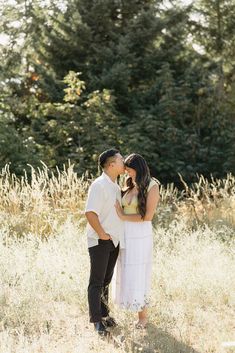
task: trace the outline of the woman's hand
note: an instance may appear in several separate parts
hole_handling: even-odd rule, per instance
[[[118,200],[117,199],[115,205],[116,211],[120,219],[124,220],[124,213],[122,208]]]

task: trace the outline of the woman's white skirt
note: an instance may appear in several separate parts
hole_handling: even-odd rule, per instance
[[[115,270],[112,288],[113,301],[122,308],[128,309],[134,311],[141,311],[144,307],[149,305],[150,299],[151,280],[152,268],[153,243],[152,228],[152,224],[150,221],[138,222],[131,222],[125,221],[125,248],[120,250]]]

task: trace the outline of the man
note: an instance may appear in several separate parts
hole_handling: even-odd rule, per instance
[[[95,180],[91,185],[89,189],[85,212],[86,217],[88,221],[87,227],[88,247],[90,258],[90,276],[88,290],[88,298],[90,322],[94,324],[95,330],[102,335],[107,335],[107,327],[116,326],[115,320],[109,316],[108,297],[108,287],[111,281],[119,250],[119,247],[123,247],[124,235],[124,225],[122,220],[118,216],[115,207],[116,200],[121,201],[121,191],[116,181],[117,177],[124,172],[124,165],[123,158],[117,149],[111,149],[103,152],[99,157],[99,164],[103,171],[102,175]]]

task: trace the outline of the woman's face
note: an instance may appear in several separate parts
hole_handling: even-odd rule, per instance
[[[136,173],[135,169],[128,167],[125,166],[125,169],[129,177],[131,177],[133,182],[135,181],[136,177]]]

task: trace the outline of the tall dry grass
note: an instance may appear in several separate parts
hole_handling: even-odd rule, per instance
[[[86,174],[79,179],[71,163],[61,171],[58,168],[56,173],[51,171],[46,165],[42,163],[42,168],[35,169],[31,166],[31,173],[20,178],[10,172],[8,164],[0,173],[0,218],[1,224],[8,225],[11,234],[19,236],[30,233],[43,237],[46,237],[56,232],[59,225],[63,224],[69,214],[75,220],[79,221],[84,220],[83,215],[84,205],[88,188],[91,181]],[[189,187],[181,177],[183,190],[179,190],[172,184],[160,187],[161,198],[161,202],[155,219],[155,223],[166,226],[175,219],[183,219],[189,226],[194,228],[203,224],[214,225],[227,225],[235,228],[235,177],[229,174],[223,179],[214,179],[210,182],[202,176],[198,176],[198,181]]]
[[[42,168],[35,170],[32,166],[30,175],[26,174],[20,178],[10,172],[8,164],[3,170],[0,175],[0,218],[1,224],[9,225],[8,226],[12,235],[21,236],[30,233],[32,233],[38,236],[45,237],[56,232],[59,225],[63,224],[69,213],[75,220],[80,220],[83,214],[83,209],[84,201],[89,184],[89,179],[86,177],[79,178],[73,169],[73,165],[66,166],[61,172],[58,168],[56,173],[50,171],[46,165],[42,164]]]
[[[1,212],[0,245],[0,353],[38,353],[116,352],[209,353],[231,352],[220,345],[225,341],[235,341],[234,330],[235,305],[234,198],[234,179],[230,174],[226,179],[210,183],[201,177],[196,185],[181,192],[172,185],[161,189],[162,201],[155,219],[154,229],[154,264],[152,288],[152,304],[149,315],[150,324],[145,332],[135,330],[133,324],[135,315],[127,311],[120,311],[112,304],[112,310],[119,323],[119,327],[113,331],[113,339],[109,341],[98,339],[88,321],[87,288],[89,268],[83,213],[84,202],[89,182],[87,178],[79,179],[71,166],[55,175],[45,166],[40,170],[32,170],[32,176],[19,179],[10,173],[8,167],[3,170],[0,179],[0,208]]]
[[[235,227],[235,177],[231,174],[227,174],[227,177],[223,179],[213,179],[210,181],[202,176],[198,176],[198,181],[189,186],[180,175],[183,188],[182,190],[177,189],[174,184],[170,184],[165,187],[161,187],[160,191],[161,195],[161,202],[157,216],[159,221],[166,225],[170,221],[174,219],[183,220],[192,228],[206,224],[212,226],[226,225],[230,227]]]

